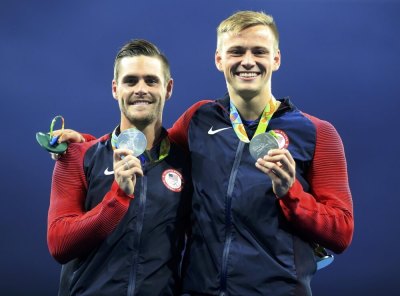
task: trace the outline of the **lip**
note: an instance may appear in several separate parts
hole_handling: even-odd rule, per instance
[[[135,106],[143,106],[152,104],[152,101],[143,99],[137,99],[133,101],[129,101],[128,104],[128,105]]]
[[[235,76],[243,80],[252,80],[260,76],[261,74],[260,72],[250,71],[241,71],[239,72],[235,72]]]

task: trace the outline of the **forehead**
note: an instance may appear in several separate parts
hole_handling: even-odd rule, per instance
[[[275,45],[276,40],[272,31],[268,26],[262,25],[259,25],[247,28],[239,32],[228,32],[221,34],[219,42],[223,49],[227,49],[233,47],[244,47],[248,48],[253,47],[270,47]]]
[[[122,58],[119,62],[119,76],[122,77],[128,75],[147,76],[152,75],[150,76],[155,76],[162,77],[163,73],[163,68],[162,63],[159,58],[155,57],[143,56],[135,56],[131,57],[126,57]]]

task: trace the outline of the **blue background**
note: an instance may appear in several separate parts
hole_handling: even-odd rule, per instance
[[[66,120],[66,126],[99,136],[111,131],[120,120],[116,101],[111,97],[111,87],[113,59],[120,46],[131,38],[145,38],[157,44],[170,59],[175,86],[172,98],[166,105],[164,121],[167,128],[189,106],[197,100],[222,96],[226,90],[223,76],[214,67],[215,29],[219,22],[235,11],[245,9],[263,10],[275,16],[281,36],[282,66],[273,76],[273,92],[276,97],[290,96],[297,106],[304,111],[333,123],[341,135],[346,151],[355,212],[355,231],[353,243],[345,253],[336,257],[334,264],[316,275],[312,283],[314,295],[397,295],[399,254],[399,198],[396,188],[399,177],[399,129],[400,9],[400,1],[331,1],[213,0],[191,1],[178,0],[158,1],[53,1],[1,0],[0,5],[0,57],[1,163],[0,250],[0,295],[56,295],[60,268],[48,253],[46,242],[46,224],[53,160],[36,144],[35,135],[37,131],[47,132],[52,118],[61,113]]]

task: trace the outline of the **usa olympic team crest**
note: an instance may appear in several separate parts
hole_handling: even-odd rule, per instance
[[[162,176],[162,180],[165,186],[170,190],[175,192],[179,192],[182,190],[183,186],[183,179],[181,174],[177,171],[173,169],[168,169],[163,172]]]
[[[284,131],[280,130],[273,130],[277,137],[277,141],[280,149],[285,148],[287,148],[289,144],[289,139],[287,135]]]

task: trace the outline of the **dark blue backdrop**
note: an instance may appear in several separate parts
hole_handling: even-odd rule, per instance
[[[394,295],[398,286],[399,240],[398,196],[395,189],[399,180],[399,136],[398,129],[400,49],[400,3],[396,1],[357,1],[213,0],[191,1],[180,0],[157,1],[21,1],[2,0],[0,4],[0,88],[2,95],[0,103],[2,132],[1,149],[1,183],[3,190],[0,209],[0,291],[1,295],[55,295],[58,287],[59,266],[49,255],[46,243],[46,222],[53,160],[35,143],[36,131],[48,131],[51,119],[59,113],[65,117],[67,126],[99,136],[109,132],[119,121],[118,107],[111,95],[112,68],[114,56],[121,45],[131,38],[146,38],[156,43],[169,57],[175,82],[174,94],[166,106],[164,121],[167,127],[190,105],[200,99],[218,97],[226,91],[223,76],[214,68],[215,29],[220,21],[235,11],[243,9],[263,10],[275,16],[281,35],[282,67],[273,77],[273,91],[276,97],[289,96],[302,110],[333,123],[342,137],[347,155],[350,182],[354,201],[356,227],[353,243],[345,253],[337,257],[333,265],[317,274],[313,281],[314,295]]]

